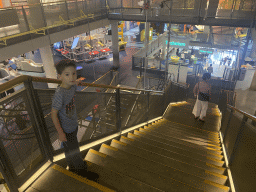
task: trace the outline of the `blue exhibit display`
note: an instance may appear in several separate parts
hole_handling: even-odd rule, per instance
[[[76,37],[74,40],[72,45],[71,48],[72,49],[76,48],[77,45],[79,40],[79,37]]]
[[[56,49],[60,49],[61,47],[61,42],[57,42],[53,44],[53,47]]]

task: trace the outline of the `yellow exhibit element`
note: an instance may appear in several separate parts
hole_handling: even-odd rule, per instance
[[[149,40],[152,40],[153,36],[153,30],[152,26],[149,30]]]
[[[103,47],[104,47],[104,44],[100,42],[98,42],[99,45]]]
[[[93,149],[90,149],[89,152],[93,152],[92,153],[100,156],[104,158],[108,156],[107,155],[99,152]]]
[[[179,63],[178,62],[180,58],[181,57],[175,56],[171,56],[171,61],[175,63]]]
[[[121,41],[119,41],[119,51],[125,50],[127,42]]]
[[[140,34],[141,36],[140,37],[141,41],[145,41],[145,29],[143,29]],[[153,30],[152,26],[149,30],[149,40],[152,40],[153,36]]]
[[[118,151],[118,149],[108,145],[104,144],[102,144],[103,147],[116,151]]]
[[[58,165],[57,166],[56,164],[52,166],[53,169],[62,173],[79,181],[86,184],[98,189],[104,192],[114,192],[114,191],[108,188],[97,183],[87,179],[83,177],[73,173],[63,168]]]
[[[145,29],[143,29],[140,34],[140,40],[143,41],[145,40]]]
[[[229,187],[222,185],[216,183],[208,180],[203,181],[207,184],[220,188],[228,192],[229,191]]]
[[[86,45],[87,47],[92,48],[91,45],[87,44]]]
[[[124,25],[122,24],[117,26],[119,27],[118,28],[122,30],[119,32],[118,31],[118,35],[121,35],[121,41],[124,41],[123,34],[123,29]]]

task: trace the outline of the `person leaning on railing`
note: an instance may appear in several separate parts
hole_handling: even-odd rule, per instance
[[[56,88],[52,103],[51,116],[56,129],[59,135],[59,140],[62,142],[60,146],[64,147],[65,155],[70,171],[85,177],[91,180],[98,181],[98,174],[87,171],[87,162],[83,161],[82,156],[80,152],[77,138],[78,126],[76,110],[75,101],[75,92],[77,88],[78,83],[76,71],[76,62],[69,60],[63,60],[56,64],[56,69],[58,74],[58,78],[62,81],[61,85]]]
[[[208,103],[210,95],[211,86],[209,83],[210,77],[211,79],[211,74],[209,73],[204,73],[202,79],[204,80],[196,84],[193,90],[194,95],[196,98],[196,102],[193,109],[192,113],[194,114],[196,120],[199,119],[199,121],[205,122],[204,121],[204,117],[206,116],[206,112],[208,108]]]

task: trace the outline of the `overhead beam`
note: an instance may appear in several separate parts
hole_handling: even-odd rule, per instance
[[[183,24],[202,25],[219,26],[240,27],[250,27],[252,20],[250,19],[233,19],[213,18],[204,18],[206,19],[201,18],[188,16],[189,17],[181,16],[177,17],[173,16],[167,16],[169,15],[163,16],[154,16],[148,15],[147,21],[150,22],[154,22],[167,23],[171,22],[173,24]],[[111,20],[133,21],[145,22],[146,20],[145,16],[140,14],[134,14],[128,15],[130,14],[113,13],[109,13],[108,15],[108,19]]]

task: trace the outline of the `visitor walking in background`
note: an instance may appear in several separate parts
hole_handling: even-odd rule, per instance
[[[211,87],[209,83],[210,77],[211,79],[211,74],[209,73],[204,73],[202,79],[204,80],[196,84],[193,91],[196,98],[196,102],[192,113],[194,114],[196,120],[199,119],[199,121],[205,122],[204,121],[204,117],[206,116],[206,112],[208,108],[208,104],[210,93]]]

